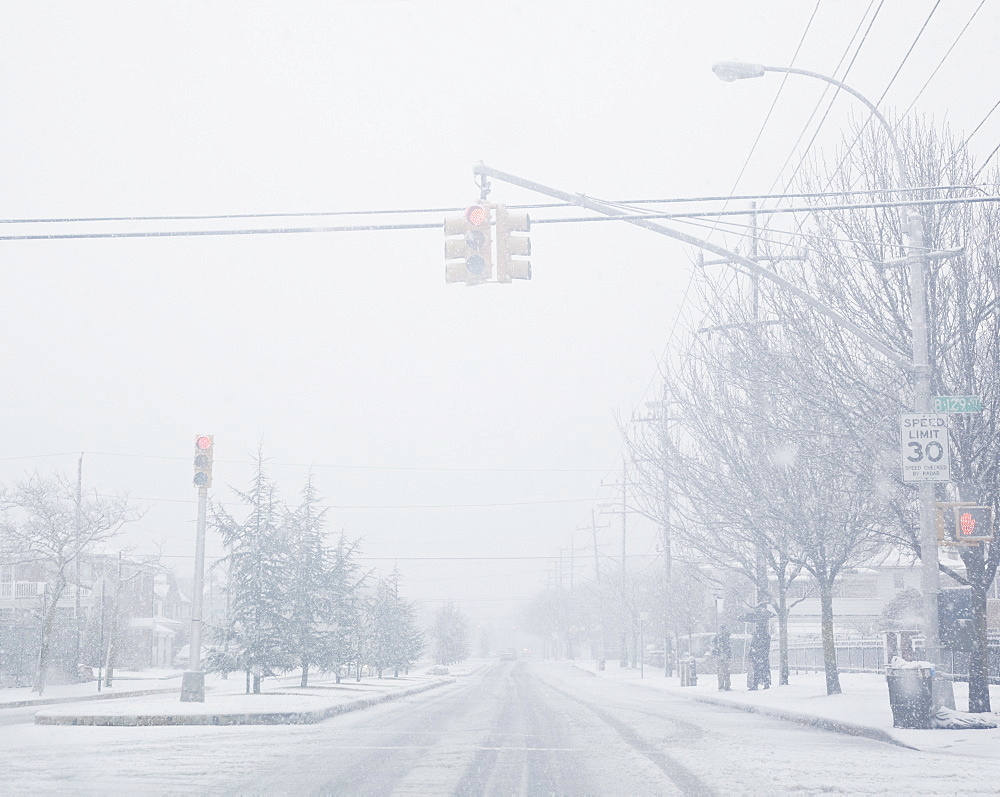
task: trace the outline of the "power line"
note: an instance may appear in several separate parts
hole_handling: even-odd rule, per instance
[[[381,224],[323,227],[256,228],[202,231],[154,231],[12,235],[0,236],[0,241],[107,239],[182,237],[332,233],[338,232],[383,231],[411,229],[428,229],[441,227],[436,223],[415,223],[411,224]],[[730,215],[771,214],[871,208],[907,207],[917,205],[937,205],[997,201],[1000,197],[985,197],[953,198],[871,203],[849,203],[830,205],[795,206],[788,208],[771,208],[757,211],[745,210],[695,211],[684,213],[658,212],[644,212],[635,216],[594,216],[535,219],[532,224],[549,224],[603,222],[622,222],[637,217],[657,219],[711,218]],[[955,190],[954,185],[940,187],[899,189],[904,192],[935,190]]]
[[[832,85],[826,82],[820,96],[792,146],[787,157],[777,173],[769,189],[770,191],[781,181],[781,177],[798,148],[810,125],[815,117]],[[818,123],[809,142],[803,150],[798,162],[789,177],[782,183],[787,188],[803,165],[807,153],[815,141],[833,106],[837,93],[835,93]],[[871,0],[835,67],[833,71],[835,76],[850,52],[875,1]],[[860,40],[853,56],[847,66],[841,79],[846,79],[886,0],[881,0]]]
[[[449,207],[430,208],[380,209],[337,211],[319,211],[230,214],[121,216],[0,219],[0,224],[14,225],[128,222],[169,221],[202,221],[279,218],[306,218],[348,216],[406,215],[460,213],[465,208]],[[876,191],[860,191],[808,192],[775,194],[711,195],[688,197],[645,198],[608,201],[607,204],[619,206],[667,204],[685,204],[699,202],[751,200],[763,201],[796,198],[831,197],[872,194]],[[573,203],[564,202],[510,205],[511,209],[552,209],[576,207]],[[370,229],[393,229],[396,225],[354,225],[343,229],[364,231]],[[441,227],[441,222],[420,224],[417,228]],[[954,186],[927,187],[921,190],[953,188]],[[214,234],[214,231],[196,231],[197,234]],[[307,231],[311,228],[288,228]]]
[[[941,68],[970,26],[973,21],[985,4],[987,0],[981,0],[980,4],[976,8],[971,15],[948,49],[939,61],[923,85],[916,94],[907,108],[902,112],[901,116],[905,117],[913,107]]]
[[[787,72],[783,77],[755,139],[749,151],[742,167],[733,184],[734,189],[740,182],[763,135],[790,76]],[[808,21],[790,63],[790,67],[794,65],[820,7],[821,0],[816,0],[816,4]]]
[[[526,506],[592,502],[593,498],[572,498],[570,499],[556,499],[529,501],[453,504],[374,505],[361,505],[329,504],[329,508],[335,510],[403,510],[436,509],[484,508]],[[129,495],[128,498],[133,501],[145,501],[161,503],[175,503],[196,504],[198,499],[187,499],[165,498]],[[236,501],[222,502],[216,501],[216,505],[231,506],[243,506],[242,502]],[[99,493],[98,497],[119,497]]]
[[[589,468],[482,468],[460,467],[374,465],[310,463],[297,463],[268,460],[266,466],[351,470],[361,470],[415,472],[495,473],[605,473],[605,469]],[[97,451],[75,451],[1,458],[0,461],[8,461],[65,456],[76,456],[81,453],[91,456],[104,456],[169,461],[190,461],[189,457]],[[217,458],[213,461],[229,464],[253,464],[247,460],[225,459]]]

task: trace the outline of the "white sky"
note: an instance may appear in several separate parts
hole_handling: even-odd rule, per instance
[[[616,224],[536,224],[532,231],[533,281],[473,288],[444,284],[441,230],[129,239],[0,241],[5,286],[0,320],[6,340],[0,478],[10,480],[30,469],[75,471],[77,451],[85,451],[85,484],[150,499],[151,511],[125,541],[146,552],[161,540],[169,562],[190,568],[195,509],[190,460],[195,433],[216,435],[216,498],[231,500],[225,484],[245,485],[248,457],[261,440],[286,498],[294,499],[309,464],[327,501],[341,507],[547,503],[438,509],[336,509],[330,525],[363,537],[368,556],[399,557],[410,597],[461,600],[469,615],[510,618],[512,602],[544,586],[552,561],[427,562],[409,556],[558,556],[559,547],[585,546],[592,502],[621,465],[615,420],[655,397],[657,364],[667,346],[692,272],[689,251],[651,233]],[[752,157],[746,160],[782,79],[722,84],[710,73],[711,62],[729,57],[789,66],[816,5],[812,2],[544,0],[483,4],[446,0],[234,3],[0,2],[0,219],[460,208],[479,197],[471,172],[476,161],[566,190],[614,200],[770,191],[824,86],[804,78],[790,79]],[[986,2],[947,59],[940,63],[981,0],[952,0],[938,8],[885,98],[889,109],[913,108],[970,133],[995,105],[1000,4]],[[846,81],[874,100],[882,95],[933,7],[932,0],[887,0]],[[867,0],[822,1],[794,65],[831,75],[872,5]],[[3,224],[0,235],[341,224],[357,218],[150,223]],[[840,97],[816,141],[831,146],[856,102]],[[494,181],[491,200],[515,204],[549,200]],[[1000,128],[998,113],[971,140],[980,158],[994,149]],[[652,552],[653,529],[637,520],[629,552]],[[387,219],[440,223],[441,213]],[[600,533],[614,555],[619,532]]]

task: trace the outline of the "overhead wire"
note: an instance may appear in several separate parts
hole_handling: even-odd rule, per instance
[[[799,146],[829,91],[833,86],[827,83],[791,148],[787,157],[777,173],[768,190],[769,194],[781,180],[789,161],[799,149]],[[875,0],[871,0],[833,70],[835,76],[852,50]],[[840,79],[845,79],[850,72],[871,30],[883,7],[885,0],[881,0],[870,21]],[[836,99],[835,93],[817,125],[809,142],[801,152],[808,152],[825,122]],[[783,193],[787,189],[803,163],[803,154],[790,176],[782,182]]]
[[[919,98],[927,88],[966,32],[971,25],[973,21],[985,4],[987,0],[982,0],[976,8],[945,53],[939,61],[913,99],[907,107],[899,116],[905,117],[914,106]]]

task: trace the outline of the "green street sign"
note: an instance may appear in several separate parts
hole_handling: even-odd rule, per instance
[[[943,413],[977,413],[982,411],[982,402],[980,396],[938,396],[933,398],[933,408],[934,412]]]

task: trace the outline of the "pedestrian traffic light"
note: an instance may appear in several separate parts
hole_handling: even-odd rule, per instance
[[[496,210],[497,274],[497,282],[508,283],[515,279],[531,279],[530,261],[515,258],[531,255],[530,238],[526,235],[516,235],[512,233],[526,232],[530,231],[530,220],[527,213],[509,213],[505,205],[497,205]]]
[[[444,223],[446,268],[445,275],[447,283],[463,281],[469,284],[477,284],[491,279],[493,270],[491,224],[491,206],[483,203],[470,206],[461,217],[446,218]]]
[[[993,539],[993,516],[992,508],[988,506],[967,506],[952,506],[954,518],[951,537],[956,542],[973,542],[988,541]]]
[[[214,440],[214,435],[198,435],[195,439],[194,474],[193,482],[196,487],[203,488],[212,487],[212,475]]]

